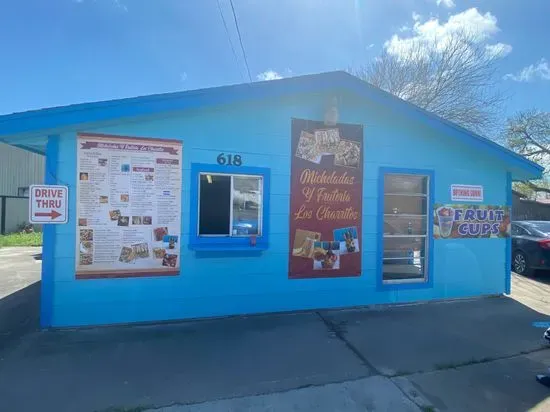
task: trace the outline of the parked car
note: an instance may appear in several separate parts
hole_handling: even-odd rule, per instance
[[[512,223],[511,233],[512,235],[512,269],[519,274],[529,274],[536,270],[541,269],[550,270],[550,221],[516,221]]]

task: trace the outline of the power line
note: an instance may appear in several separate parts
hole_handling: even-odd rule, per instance
[[[246,67],[248,75],[249,81],[252,82],[252,80],[248,63],[246,53],[244,48],[240,31],[238,24],[233,2],[232,0],[229,0],[230,2],[231,7],[238,36]]]
[[[231,38],[226,21],[224,17],[222,9],[220,4],[220,0],[217,0],[217,4],[218,8],[225,30],[234,57],[239,71],[240,76],[243,77],[240,67],[240,65],[236,51],[233,44],[231,40]]]

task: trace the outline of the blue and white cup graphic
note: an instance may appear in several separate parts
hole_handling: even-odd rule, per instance
[[[454,219],[455,212],[453,208],[448,206],[441,206],[436,211],[438,217],[440,236],[444,238],[448,238],[451,235],[453,227]]]

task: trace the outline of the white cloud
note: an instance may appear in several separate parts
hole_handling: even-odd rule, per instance
[[[179,76],[182,83],[186,81],[188,77],[187,73],[185,72],[181,72]]]
[[[400,35],[394,34],[389,40],[385,42],[384,46],[389,53],[397,56],[404,55],[416,46],[435,42],[439,45],[444,46],[454,34],[466,33],[475,38],[479,42],[486,42],[500,31],[497,22],[497,18],[489,12],[482,14],[475,8],[471,8],[462,12],[450,16],[446,22],[440,22],[438,18],[433,17],[423,22],[421,16],[413,12],[412,16],[414,23],[410,34]],[[492,45],[490,51],[494,52],[499,51],[504,54],[511,52],[511,46],[503,43]]]
[[[405,25],[404,25],[399,28],[399,32],[406,32],[412,29],[410,28],[412,27]]]
[[[516,74],[506,74],[504,77],[505,80],[511,80],[519,82],[529,82],[537,79],[546,80],[550,80],[550,64],[544,57],[535,64],[532,64],[524,68]]]
[[[376,44],[372,43],[370,44],[365,48],[369,49],[372,49],[375,45]]]
[[[257,75],[257,79],[260,81],[264,81],[281,79],[284,77],[277,72],[273,70],[269,69]]]
[[[494,44],[486,45],[486,50],[489,55],[499,57],[504,57],[509,54],[511,53],[512,49],[513,49],[511,45],[503,43],[498,43]]]
[[[456,6],[453,0],[437,0],[437,4],[439,7],[442,3],[445,7],[449,8],[453,8]]]
[[[120,2],[120,0],[113,0],[115,6],[126,12],[128,11],[128,10],[127,6]]]

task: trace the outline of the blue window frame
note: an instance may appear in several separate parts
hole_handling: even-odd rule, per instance
[[[382,289],[405,289],[433,287],[433,213],[434,179],[434,170],[385,167],[380,167],[379,172],[378,195],[378,219],[377,288]]]
[[[191,167],[190,239],[189,247],[193,250],[200,251],[245,251],[264,250],[268,248],[269,226],[270,169],[266,168],[242,166],[193,163]],[[252,195],[261,197],[259,202],[253,202],[246,199],[237,199],[234,195],[237,183],[247,179],[258,182],[259,186],[259,192]],[[205,187],[201,192],[201,183],[206,185],[219,183],[220,192],[219,197],[213,198],[214,194],[209,195]],[[244,209],[251,209],[258,219],[237,218],[233,215]],[[203,214],[220,212],[221,217],[217,219],[215,224],[204,217],[201,221],[201,210]],[[205,204],[201,205],[207,198],[213,207],[207,208]],[[234,208],[238,202],[243,202],[244,208]],[[200,199],[202,192],[204,199]]]

